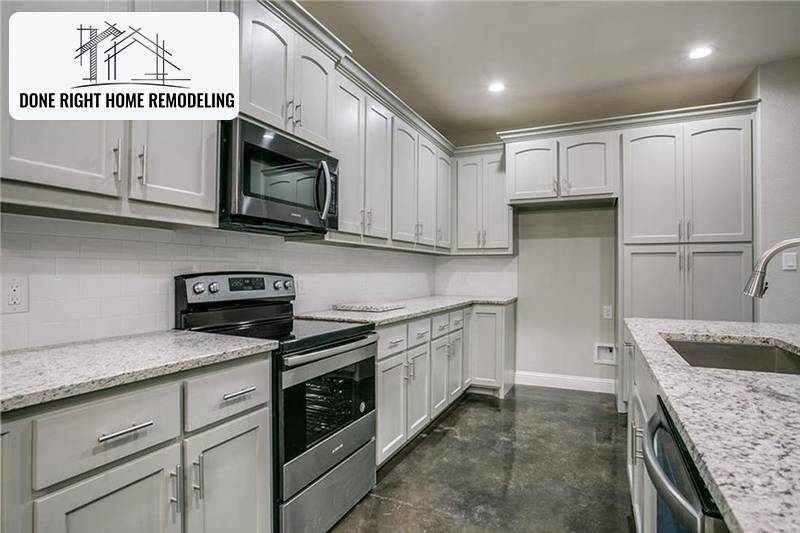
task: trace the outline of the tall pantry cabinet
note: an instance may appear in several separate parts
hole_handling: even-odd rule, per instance
[[[741,292],[752,268],[752,116],[748,114],[691,120],[679,123],[633,128],[622,133],[623,185],[623,284],[625,316],[686,319],[752,321],[753,317],[753,302]]]

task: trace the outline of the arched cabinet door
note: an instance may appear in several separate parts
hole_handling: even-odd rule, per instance
[[[292,30],[265,7],[257,2],[242,2],[241,8],[240,112],[261,120],[274,127],[291,131],[292,123],[294,83],[293,64],[295,52],[295,35]]]
[[[392,152],[392,239],[400,241],[415,243],[418,237],[417,200],[417,132],[398,117],[394,117],[393,123]]]
[[[626,244],[651,243],[676,243],[683,239],[683,159],[682,124],[633,129],[623,133],[623,168],[624,240]]]
[[[294,134],[324,148],[329,148],[331,144],[333,112],[334,72],[334,61],[319,49],[299,36],[296,41],[295,77],[294,128]]]
[[[557,169],[558,143],[554,140],[537,140],[506,144],[506,189],[508,201],[548,198],[557,198],[559,193]]]
[[[610,195],[614,194],[618,173],[619,145],[619,132],[606,132],[571,136],[560,139],[559,144],[559,179],[562,197],[572,197],[594,195]]]

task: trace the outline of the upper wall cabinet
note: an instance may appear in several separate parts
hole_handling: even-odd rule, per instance
[[[362,234],[366,224],[365,201],[365,116],[367,95],[364,91],[342,75],[338,74],[334,94],[334,121],[333,154],[339,160],[338,175],[338,193],[339,231],[356,234]]]
[[[392,161],[392,112],[368,95],[366,103],[365,150],[365,198],[366,234],[373,237],[388,239],[390,235],[391,215],[391,183]]]
[[[623,133],[624,217],[624,236],[626,244],[655,243],[745,242],[752,240],[752,140],[750,115],[745,115],[630,130]]]
[[[417,216],[417,155],[418,145],[417,132],[399,117],[394,117],[393,124],[392,147],[392,239],[412,243],[417,241],[419,228]]]
[[[436,244],[437,230],[436,224],[437,220],[437,177],[438,157],[437,148],[427,139],[423,135],[418,135],[418,162],[417,185],[417,213],[418,235],[417,242],[425,245],[432,246]]]
[[[492,154],[456,157],[456,220],[457,248],[460,253],[512,253],[511,237],[512,225],[512,212],[506,201],[503,185],[505,178],[502,152]]]
[[[538,140],[506,143],[506,194],[509,203],[513,205],[564,200],[587,197],[612,197],[616,194],[619,172],[619,132],[601,132]]]
[[[437,186],[436,197],[437,201],[436,216],[436,247],[451,248],[452,186],[452,159],[439,149],[437,160]]]
[[[272,126],[287,131],[324,148],[330,148],[333,125],[334,71],[334,61],[320,50],[295,32],[266,7],[258,2],[241,2],[241,30],[240,111]]]

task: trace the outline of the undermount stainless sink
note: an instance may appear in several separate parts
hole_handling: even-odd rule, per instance
[[[699,367],[753,371],[800,375],[800,354],[796,354],[776,346],[766,345],[731,344],[703,342],[668,340],[668,344],[685,360],[692,366]]]

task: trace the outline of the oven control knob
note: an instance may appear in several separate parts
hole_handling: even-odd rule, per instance
[[[203,293],[204,291],[205,293],[205,284],[201,282],[198,282],[193,285],[193,292],[198,295]]]
[[[279,290],[283,287],[283,283],[279,280],[274,282],[273,286],[275,290]]]
[[[290,280],[288,280],[283,282],[283,287],[288,290],[292,289],[293,285],[292,281]]]
[[[220,286],[218,282],[212,282],[211,284],[210,282],[208,289],[211,293],[215,293],[219,292],[220,288]]]
[[[359,406],[359,409],[360,413],[364,413],[366,408],[365,402],[361,402]]]

